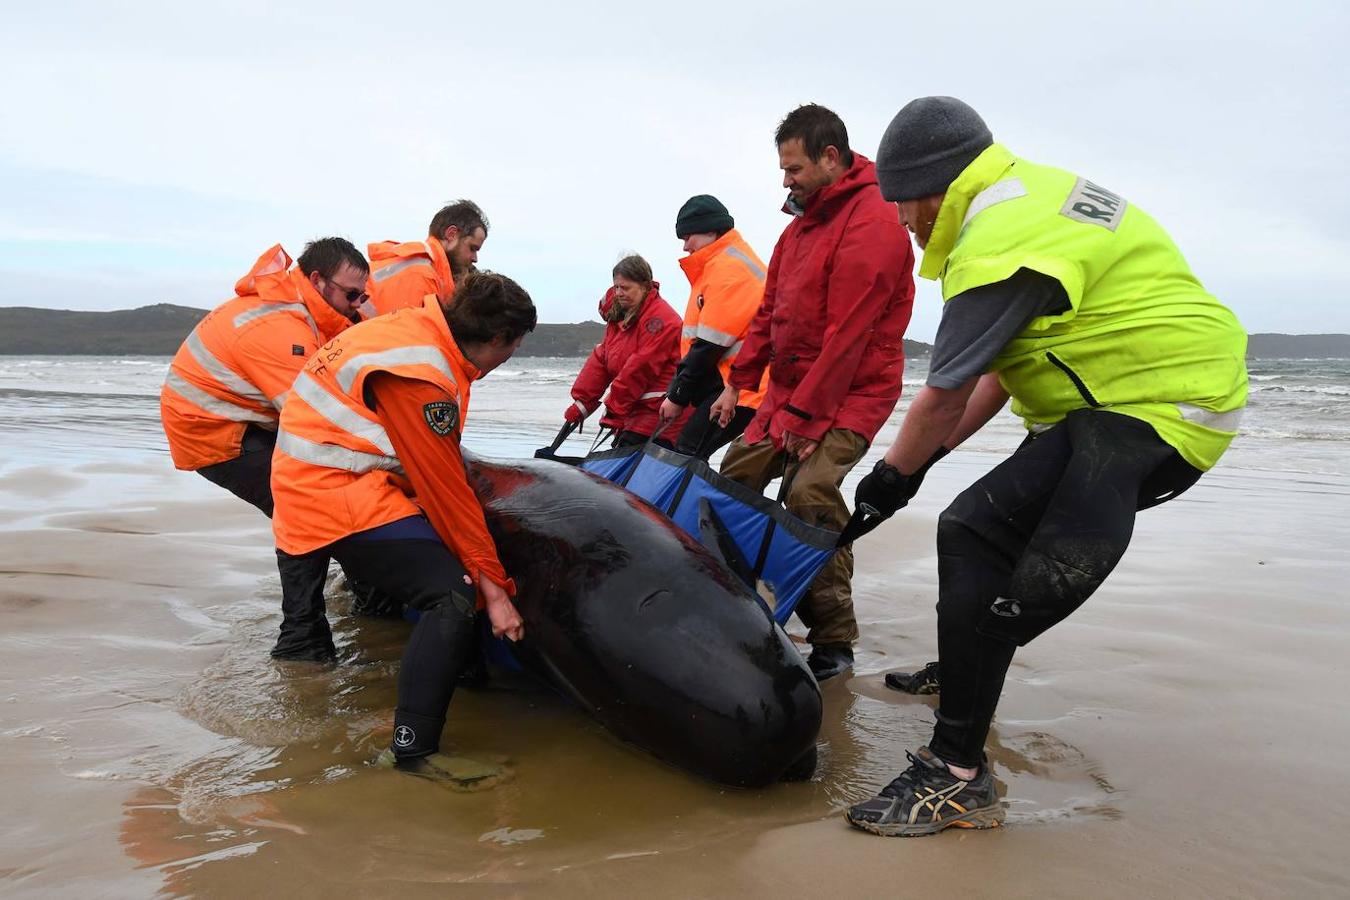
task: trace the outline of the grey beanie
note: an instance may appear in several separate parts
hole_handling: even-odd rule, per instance
[[[888,126],[880,142],[875,162],[880,189],[886,201],[910,200],[943,193],[968,165],[993,143],[992,134],[979,114],[963,101],[951,97],[932,96],[913,100],[899,111]]]

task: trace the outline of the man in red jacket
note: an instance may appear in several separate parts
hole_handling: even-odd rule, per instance
[[[873,163],[849,149],[846,126],[832,110],[812,104],[798,107],[781,122],[775,135],[788,198],[783,210],[794,217],[776,244],[767,272],[764,298],[713,412],[722,423],[730,420],[739,390],[754,390],[772,359],[767,394],[754,420],[727,452],[721,473],[760,492],[776,476],[792,477],[786,508],[809,523],[840,531],[851,515],[839,487],[893,410],[900,396],[904,364],[902,339],[911,315],[913,296],[913,250],[892,206],[881,197]],[[853,661],[852,643],[858,635],[851,597],[852,549],[846,546],[835,554],[796,608],[813,647],[808,663],[821,681],[850,668]]]
[[[574,403],[564,410],[565,422],[579,424],[600,405],[603,394],[605,411],[599,423],[615,431],[614,447],[645,442],[660,426],[659,410],[679,358],[681,319],[659,293],[659,283],[653,279],[651,267],[640,255],[629,255],[613,267],[613,285],[600,303],[600,314],[608,323],[603,340],[595,347],[570,389]],[[689,416],[687,408],[668,425],[657,442],[670,447]]]

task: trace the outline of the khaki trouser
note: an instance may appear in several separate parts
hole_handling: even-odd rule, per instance
[[[868,450],[869,442],[857,433],[843,429],[828,430],[814,453],[802,464],[793,459],[786,467],[788,476],[796,469],[785,503],[788,510],[807,523],[839,531],[848,523],[850,513],[840,489],[843,479]],[[796,608],[795,613],[809,629],[808,640],[812,645],[853,642],[859,637],[851,596],[853,552],[850,546],[838,549],[810,586]],[[785,456],[767,437],[754,445],[747,445],[739,438],[729,447],[721,467],[721,474],[760,492],[774,479],[785,474]]]

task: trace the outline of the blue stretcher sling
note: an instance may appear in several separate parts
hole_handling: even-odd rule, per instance
[[[656,507],[695,539],[719,552],[730,568],[766,603],[776,621],[784,625],[806,590],[834,552],[840,538],[839,533],[807,524],[790,513],[779,503],[719,474],[706,461],[648,443],[592,453],[575,462],[583,469],[617,483]],[[761,581],[772,597],[772,604],[758,591]]]

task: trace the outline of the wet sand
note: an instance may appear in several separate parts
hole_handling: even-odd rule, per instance
[[[883,785],[930,732],[932,701],[885,690],[880,674],[933,658],[936,585],[933,532],[937,510],[998,456],[958,452],[931,475],[915,505],[859,544],[856,595],[862,636],[855,675],[826,683],[821,769],[813,781],[759,792],[727,791],[671,769],[619,743],[543,687],[519,677],[455,697],[446,744],[464,754],[508,760],[509,780],[487,791],[457,794],[368,764],[388,738],[404,623],[352,618],[334,587],[334,627],[344,661],[330,668],[270,662],[279,604],[268,527],[256,512],[193,476],[135,462],[8,470],[0,482],[0,770],[8,814],[0,826],[0,895],[13,896],[457,895],[650,897],[950,894],[970,896],[1346,896],[1350,880],[1344,848],[1350,703],[1347,699],[1349,478],[1221,468],[1183,499],[1142,515],[1130,553],[1107,585],[1074,617],[1018,654],[997,717],[990,756],[1007,792],[1007,828],[910,840],[884,840],[849,829],[838,812]]]

